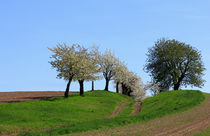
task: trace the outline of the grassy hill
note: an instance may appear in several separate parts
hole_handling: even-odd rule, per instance
[[[167,136],[174,135],[172,136],[182,135],[191,136],[195,135],[202,136],[209,136],[210,134],[209,127],[210,129],[210,111],[209,107],[210,103],[210,94],[204,94],[205,96],[205,100],[200,104],[190,109],[180,112],[174,113],[176,114],[165,115],[162,117],[154,119],[144,122],[139,122],[121,126],[114,128],[95,130],[93,130],[85,132],[81,132],[68,135],[69,136],[141,136],[152,136],[156,135],[163,136]]]
[[[5,134],[16,133],[26,131],[35,131],[46,130],[49,128],[55,128],[56,126],[69,125],[75,124],[83,122],[97,119],[101,119],[108,115],[122,102],[126,101],[134,102],[130,97],[119,94],[114,93],[105,91],[89,91],[91,92],[86,92],[84,97],[79,96],[79,94],[74,94],[67,98],[60,97],[37,101],[31,101],[25,102],[4,104],[0,104],[0,135]],[[127,112],[132,111],[132,105],[127,108]],[[126,114],[125,110],[124,114]],[[123,116],[122,112],[121,116]]]
[[[66,120],[67,125],[58,128],[54,128],[40,132],[26,133],[19,134],[22,135],[62,135],[74,133],[84,131],[88,131],[92,130],[112,128],[125,125],[128,124],[143,123],[153,119],[162,117],[167,115],[184,111],[194,107],[199,104],[204,100],[205,96],[199,91],[187,91],[181,90],[179,91],[170,91],[162,93],[154,97],[152,97],[148,98],[143,101],[142,110],[140,113],[134,116],[130,116],[130,112],[124,111],[125,114],[123,115],[108,119],[99,117],[94,119],[94,117],[92,118],[82,120],[69,123]],[[94,92],[90,92],[86,93],[87,97],[87,98],[91,98],[99,96],[103,99],[105,99],[103,95],[110,96],[107,100],[108,102],[107,107],[111,106],[113,102],[109,102],[112,100],[112,96],[117,98],[120,97],[120,99],[121,103],[123,100],[131,100],[126,97],[123,97],[120,95],[108,92],[98,91]],[[112,108],[112,111],[116,105],[109,109],[108,107],[107,110],[106,114],[110,113]],[[128,107],[127,110],[131,110],[133,109]],[[79,113],[76,115],[81,116],[78,114],[80,113],[75,111],[75,113]],[[71,97],[73,98],[76,97],[81,98],[78,96]],[[100,115],[106,115],[102,113],[101,113]],[[82,116],[83,116],[87,116],[83,114]],[[122,101],[121,99],[122,97],[123,99]],[[58,107],[58,111],[59,113],[59,109]],[[61,119],[65,120],[65,118]],[[116,104],[117,106],[117,101]],[[100,111],[103,112],[105,111]]]

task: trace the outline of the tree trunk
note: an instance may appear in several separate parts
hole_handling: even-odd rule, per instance
[[[84,94],[84,80],[78,80],[80,87],[80,96],[83,96]]]
[[[116,85],[116,93],[119,93],[119,82],[117,82]]]
[[[132,95],[130,95],[131,93],[130,87],[129,89],[126,85],[122,84],[122,94],[130,96]]]
[[[125,85],[121,84],[122,88],[122,94],[124,94],[124,86]]]
[[[129,87],[127,94],[129,96],[131,96],[131,92],[132,92],[130,88]]]
[[[106,83],[105,88],[104,90],[108,91],[109,81],[110,80],[106,79]]]
[[[179,90],[181,83],[184,78],[185,74],[183,73],[180,78],[179,78],[177,83],[175,84],[174,85],[174,90]]]
[[[92,80],[92,91],[94,91],[94,80]]]
[[[181,83],[176,83],[178,84],[174,84],[174,90],[179,90],[180,84]]]
[[[69,80],[67,84],[66,90],[64,94],[64,96],[66,99],[69,95],[70,83],[71,85],[72,78],[69,78]]]

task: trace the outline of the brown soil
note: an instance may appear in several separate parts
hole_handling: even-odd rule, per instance
[[[125,126],[107,130],[98,130],[90,132],[85,132],[76,134],[74,135],[85,136],[109,136],[113,135],[118,136],[139,136],[137,135],[146,136],[191,136],[209,128],[210,128],[210,106],[209,108],[210,102],[210,95],[208,95],[206,99],[203,103],[196,107],[190,110],[176,114],[171,115],[161,118],[149,121],[149,122],[142,124],[133,124]]]
[[[131,102],[121,102],[123,103],[119,103],[121,104],[109,115],[104,118],[110,118],[115,116],[119,114],[125,106],[126,105],[130,103]]]
[[[135,115],[139,113],[141,110],[141,102],[136,102],[135,106],[134,104],[134,109],[132,113],[131,114],[131,115]]]
[[[199,130],[202,129],[206,130],[204,129],[208,129],[209,126],[210,128],[210,116],[208,116],[206,117],[201,119],[197,121],[194,121],[190,123],[185,125],[181,125],[174,128],[170,130],[163,132],[160,133],[155,136],[163,136],[168,135],[173,136],[186,135],[184,136],[190,135],[188,136],[193,135],[194,131],[198,131],[197,133],[199,133],[198,129]]]
[[[0,102],[1,104],[4,103],[20,102],[25,101],[29,101],[36,100],[45,99],[49,98],[54,97],[64,96],[64,92],[62,91],[28,91],[26,92],[0,92]],[[71,92],[68,94],[72,94],[77,92]]]

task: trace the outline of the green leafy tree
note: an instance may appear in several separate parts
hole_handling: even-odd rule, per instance
[[[174,40],[167,40],[163,38],[161,39],[156,41],[154,46],[148,50],[147,57],[147,62],[145,66],[145,70],[149,73],[152,78],[152,82],[158,85],[161,89],[161,91],[168,90],[171,86],[175,90],[179,90],[181,86],[185,86],[185,87],[189,85],[197,87],[202,87],[204,82],[203,78],[202,80],[203,73],[205,69],[202,61],[202,57],[200,51],[188,44],[183,43],[173,39]]]

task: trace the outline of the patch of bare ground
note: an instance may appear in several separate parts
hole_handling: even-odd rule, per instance
[[[29,101],[45,99],[49,98],[54,97],[64,96],[64,92],[62,91],[26,91],[24,92],[0,92],[0,104],[5,103],[11,103],[16,102]],[[73,94],[77,92],[75,92],[71,92],[68,94]]]
[[[132,113],[131,114],[131,115],[135,115],[139,113],[141,111],[142,103],[140,102],[136,102],[135,106],[134,104],[134,109]]]
[[[207,95],[207,96],[203,103],[196,107],[190,110],[176,114],[171,115],[161,118],[149,121],[149,122],[141,124],[134,124],[107,130],[100,130],[96,131],[86,132],[75,134],[73,135],[84,136],[109,136],[113,135],[124,136],[139,136],[137,135],[146,136],[191,136],[200,132],[210,127],[210,95]]]
[[[119,103],[121,104],[109,115],[104,118],[110,118],[115,116],[119,114],[125,106],[126,105],[130,103],[131,102],[121,102],[123,103]]]

